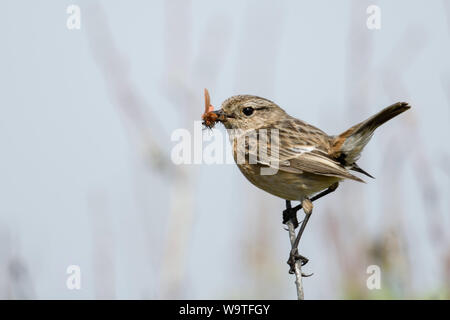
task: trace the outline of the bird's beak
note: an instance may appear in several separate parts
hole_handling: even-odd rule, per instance
[[[211,112],[217,115],[219,120],[221,121],[220,119],[224,117],[226,118],[226,116],[225,112],[221,109],[217,110],[215,110]]]
[[[221,121],[222,122],[227,121],[228,118],[233,118],[233,116],[231,115],[227,115],[222,108],[218,110],[212,111],[212,113],[216,114],[218,117],[217,121]]]

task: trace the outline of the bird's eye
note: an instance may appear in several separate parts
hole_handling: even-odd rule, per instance
[[[252,107],[246,107],[244,108],[243,108],[242,112],[245,114],[243,115],[250,116],[253,114],[254,110]]]

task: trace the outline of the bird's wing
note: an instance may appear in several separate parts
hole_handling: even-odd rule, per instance
[[[296,119],[292,118],[283,121],[271,126],[271,130],[274,128],[278,128],[279,143],[278,154],[273,147],[270,150],[269,161],[261,162],[261,164],[267,165],[273,167],[278,167],[279,170],[294,173],[301,173],[306,172],[320,175],[331,176],[342,178],[346,178],[362,182],[364,181],[353,175],[344,167],[338,162],[329,156],[328,152],[330,145],[330,138],[321,130]]]
[[[300,173],[307,172],[316,174],[321,175],[352,179],[360,182],[364,182],[363,180],[355,176],[350,173],[343,167],[337,162],[329,158],[318,153],[310,152],[305,152],[292,157],[289,160],[280,162],[279,170],[289,172],[296,173]]]

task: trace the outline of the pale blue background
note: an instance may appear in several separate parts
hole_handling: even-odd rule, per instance
[[[312,259],[304,270],[315,274],[305,281],[306,298],[348,298],[347,284],[351,279],[365,293],[366,266],[380,262],[364,256],[373,243],[394,237],[396,246],[382,245],[382,251],[393,255],[382,272],[398,297],[425,297],[447,287],[450,281],[449,193],[450,7],[446,1],[54,1],[36,1],[2,1],[0,8],[0,149],[0,298],[193,298],[295,298],[293,278],[287,274],[288,237],[280,222],[284,202],[251,186],[233,165],[203,165],[160,168],[147,150],[150,137],[160,145],[166,157],[171,151],[170,133],[180,126],[191,130],[203,109],[203,87],[209,88],[214,106],[235,93],[257,94],[275,101],[291,114],[336,134],[393,102],[408,101],[413,109],[377,131],[359,164],[377,178],[364,185],[346,181],[336,193],[318,202],[301,245],[301,253]],[[82,290],[72,292],[66,288],[66,268],[73,263],[82,269]],[[381,7],[381,30],[367,30],[365,9],[372,3]],[[81,30],[66,29],[66,7],[77,3],[81,9]]]

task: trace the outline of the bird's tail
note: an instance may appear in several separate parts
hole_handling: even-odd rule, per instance
[[[359,157],[363,149],[372,136],[375,129],[389,120],[411,108],[408,103],[402,102],[398,102],[386,108],[364,121],[354,126],[337,136],[333,137],[333,154],[340,159],[342,163],[348,166],[354,165],[358,168],[355,162]]]

